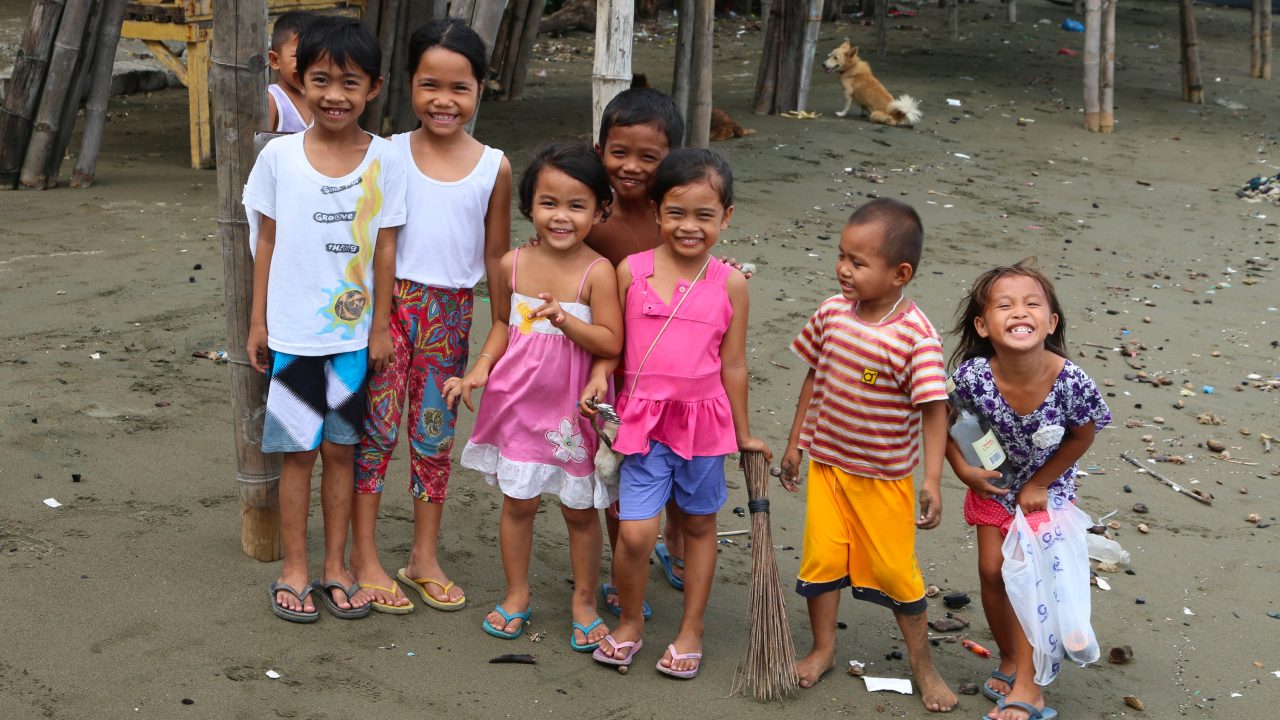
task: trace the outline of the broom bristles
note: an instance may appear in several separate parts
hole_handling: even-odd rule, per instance
[[[752,513],[752,561],[749,606],[749,635],[745,659],[736,676],[733,691],[750,693],[757,700],[781,699],[791,695],[799,688],[795,668],[795,656],[785,604],[785,594],[778,574],[767,506],[767,493],[770,474],[764,455],[758,452],[746,452],[742,458]]]

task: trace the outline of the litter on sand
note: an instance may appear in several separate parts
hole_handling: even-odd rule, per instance
[[[271,679],[279,679],[282,675],[276,671],[272,669],[270,669],[265,672],[266,676]]]
[[[47,498],[42,501],[45,505],[51,508],[57,508],[62,506],[62,504],[54,498]]]
[[[910,695],[913,693],[911,680],[907,679],[862,676],[868,692],[891,691],[906,695]]]

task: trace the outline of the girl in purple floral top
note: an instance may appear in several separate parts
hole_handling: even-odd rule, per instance
[[[1001,570],[1003,564],[1002,541],[1019,506],[1033,528],[1045,517],[1049,496],[1074,502],[1076,463],[1089,448],[1097,431],[1110,422],[1110,414],[1093,380],[1066,358],[1065,316],[1050,281],[1028,259],[1011,266],[995,268],[979,276],[960,306],[955,333],[961,339],[952,357],[956,398],[971,405],[992,426],[1007,456],[1004,472],[1014,475],[1007,490],[990,484],[1001,473],[967,465],[957,444],[949,442],[947,457],[956,476],[968,486],[964,510],[966,522],[977,527],[981,589],[984,611],[1000,651],[1000,664],[983,687],[983,694],[998,704],[986,717],[1001,720],[1051,720],[1057,712],[1045,706],[1039,686],[1034,684],[1033,653],[1007,597]]]

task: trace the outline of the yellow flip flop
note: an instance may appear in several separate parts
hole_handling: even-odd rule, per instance
[[[399,615],[411,613],[416,607],[411,603],[405,606],[394,606],[374,601],[369,604],[376,611],[389,614],[394,614]],[[378,590],[394,596],[401,593],[398,584],[393,581],[392,586],[388,588],[369,583],[358,583],[358,587],[364,589]]]
[[[405,568],[400,568],[397,572],[397,578],[409,585],[418,591],[424,603],[440,611],[450,612],[463,609],[466,604],[465,596],[453,601],[441,601],[426,591],[426,585],[436,585],[447,598],[448,591],[456,585],[452,581],[444,583],[434,578],[410,578],[407,574]]]

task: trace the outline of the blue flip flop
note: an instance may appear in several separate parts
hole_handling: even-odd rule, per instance
[[[610,583],[601,583],[600,590],[601,602],[613,615],[621,617],[621,609],[620,605],[612,605],[607,602],[608,596],[612,594],[618,594],[617,588]],[[642,613],[645,620],[652,618],[652,609],[645,599],[642,603]]]
[[[1005,694],[992,689],[985,680],[981,687],[981,691],[984,697],[996,703],[1002,702],[1005,698]],[[997,667],[989,676],[988,680],[993,679],[1006,683],[1011,689],[1016,679],[1016,672],[1008,675],[1001,673]]]
[[[1007,708],[1013,708],[1020,709],[1028,713],[1028,720],[1056,720],[1058,714],[1056,710],[1047,706],[1042,710],[1038,709],[1032,704],[1021,702],[1017,702],[999,701],[997,705],[998,710],[1002,711]]]
[[[577,622],[573,622],[569,641],[570,647],[575,651],[583,653],[587,652],[591,652],[599,646],[599,641],[593,642],[586,644],[578,644],[573,634],[572,630],[577,630],[582,632],[585,638],[589,638],[590,632],[603,623],[602,619],[598,617],[592,622],[585,626]]]
[[[674,557],[667,550],[665,543],[658,543],[655,547],[654,552],[662,567],[667,580],[670,585],[677,590],[683,591],[684,587],[684,583],[683,579],[674,573],[674,567],[684,568],[684,563],[682,559]]]
[[[506,640],[514,640],[523,634],[525,627],[530,621],[532,613],[531,608],[520,612],[508,613],[500,604],[496,604],[494,610],[504,618],[504,627],[514,620],[518,619],[522,621],[519,627],[514,631],[510,632],[494,628],[487,619],[482,619],[482,629],[491,636]]]

